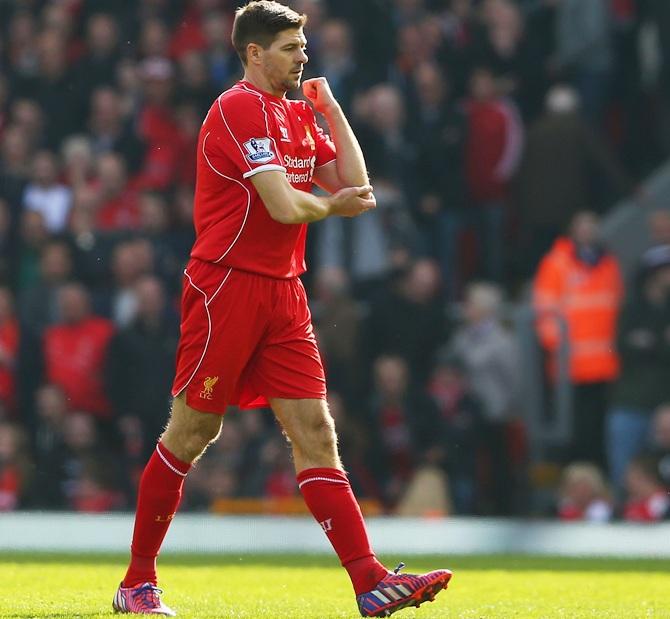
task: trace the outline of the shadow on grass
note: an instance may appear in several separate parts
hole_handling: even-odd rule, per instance
[[[417,571],[447,567],[454,570],[555,571],[618,572],[667,572],[670,576],[670,560],[662,559],[577,558],[563,557],[537,557],[514,555],[471,556],[451,555],[417,555],[397,556],[384,555],[380,558],[390,567],[402,560],[408,564],[407,571]],[[215,567],[243,567],[318,568],[338,567],[339,563],[334,555],[309,554],[305,555],[288,554],[282,555],[274,554],[266,555],[256,554],[234,555],[199,554],[166,554],[160,557],[160,564],[164,566]],[[115,553],[84,553],[15,552],[0,554],[0,563],[29,564],[50,564],[117,565],[121,570],[127,562],[127,555]]]

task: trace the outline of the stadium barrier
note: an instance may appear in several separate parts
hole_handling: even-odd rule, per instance
[[[389,517],[378,517],[369,519],[370,532],[375,549],[381,554],[522,554],[535,555],[670,558],[670,523],[637,525],[628,523],[600,524],[477,518],[420,519]],[[190,514],[180,514],[169,531],[164,548],[166,552],[231,554],[240,553],[323,553],[331,551],[329,545],[318,525],[311,518],[299,517],[237,516]],[[0,515],[0,552],[28,551],[81,552],[127,552],[133,525],[133,516],[129,514],[92,515],[61,513],[12,512]]]

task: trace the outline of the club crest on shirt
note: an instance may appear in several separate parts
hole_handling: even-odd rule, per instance
[[[244,143],[244,146],[247,152],[246,158],[253,163],[265,163],[275,158],[274,152],[272,151],[270,138],[252,138]]]
[[[287,128],[283,126],[279,126],[280,131],[281,135],[281,141],[290,142],[290,141]]]
[[[312,135],[309,125],[305,124],[304,127],[306,134],[306,136],[302,142],[304,146],[309,146],[312,151],[314,151],[316,147],[315,145],[315,141]]]

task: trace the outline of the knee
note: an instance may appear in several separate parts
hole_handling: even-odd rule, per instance
[[[180,459],[188,462],[192,462],[198,459],[210,444],[218,438],[221,426],[216,424],[205,424],[196,425],[191,427],[173,428],[169,425],[164,434],[162,440],[166,447]]]
[[[303,452],[309,453],[317,457],[334,453],[337,448],[337,438],[333,419],[328,415],[315,420],[308,425],[305,430],[303,444],[299,446]]]

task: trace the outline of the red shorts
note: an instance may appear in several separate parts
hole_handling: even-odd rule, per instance
[[[237,270],[192,258],[186,267],[182,300],[181,335],[177,353],[176,374],[172,390],[173,397],[185,391],[187,404],[196,410],[224,414],[227,405],[237,405],[244,409],[268,406],[268,398],[305,399],[323,399],[326,394],[325,375],[313,331],[305,291],[300,279],[276,279]]]

